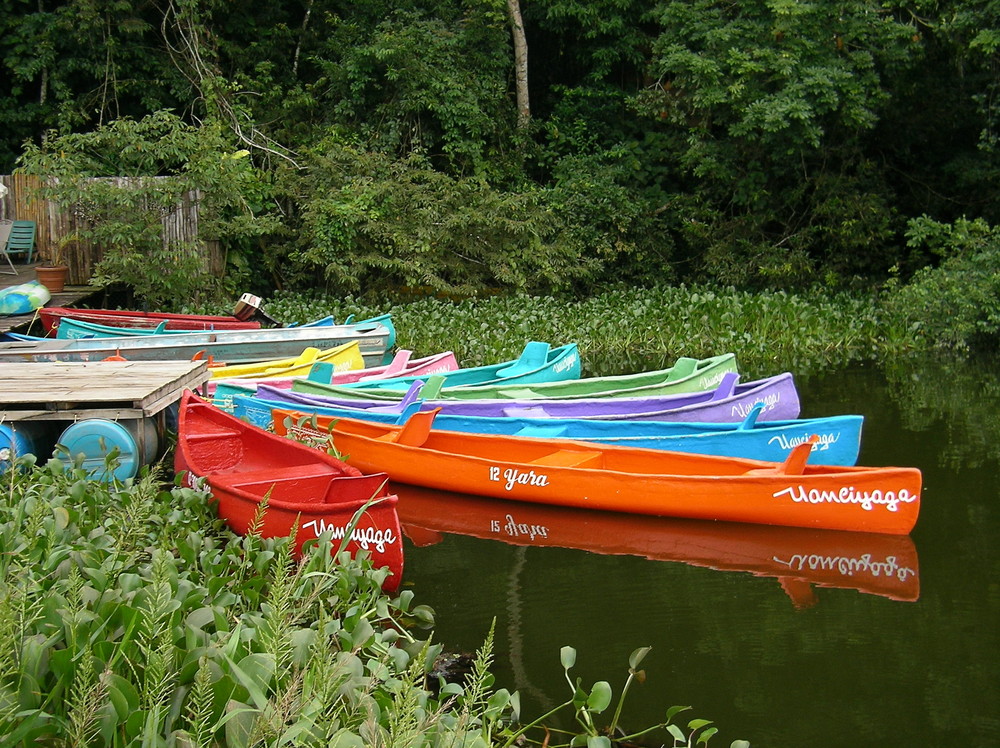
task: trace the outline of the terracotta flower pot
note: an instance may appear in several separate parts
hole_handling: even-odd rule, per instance
[[[37,279],[48,288],[51,293],[58,293],[64,290],[66,276],[68,271],[68,267],[64,265],[58,266],[39,266],[35,268]]]

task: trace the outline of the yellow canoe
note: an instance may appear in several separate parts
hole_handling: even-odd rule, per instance
[[[239,379],[282,378],[307,375],[313,364],[320,362],[332,364],[337,372],[364,369],[364,362],[358,341],[352,341],[343,345],[323,351],[314,347],[306,347],[299,356],[292,358],[265,360],[260,362],[210,367],[213,379]]]

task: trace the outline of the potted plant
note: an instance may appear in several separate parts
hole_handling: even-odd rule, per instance
[[[57,242],[49,246],[49,250],[42,259],[41,264],[35,267],[37,280],[47,287],[52,294],[63,292],[68,271],[68,267],[65,263],[63,256],[66,245],[75,238],[75,232],[62,238]]]

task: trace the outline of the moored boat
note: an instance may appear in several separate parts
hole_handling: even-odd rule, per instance
[[[670,368],[616,376],[580,378],[579,374],[547,379],[506,376],[488,381],[472,377],[460,378],[457,373],[427,383],[425,394],[426,399],[458,400],[506,399],[511,400],[557,400],[561,399],[634,397],[698,392],[715,388],[726,374],[737,373],[736,355],[729,353],[705,359],[681,358]],[[297,391],[343,398],[399,400],[413,380],[338,387],[309,378],[295,386]]]
[[[500,500],[400,484],[395,488],[400,498],[398,510],[403,531],[418,548],[435,544],[446,534],[457,534],[526,547],[579,549],[593,554],[640,556],[656,562],[674,562],[721,571],[749,573],[757,577],[776,578],[797,607],[808,607],[817,601],[814,587],[855,590],[899,601],[916,601],[919,597],[919,561],[916,547],[910,536],[849,532],[655,517],[522,503],[514,505]]]
[[[305,374],[315,380],[338,384],[413,374],[431,375],[457,369],[458,364],[453,352],[449,351],[413,359],[411,351],[403,349],[396,352],[389,364],[363,368],[338,368],[331,362],[316,361]],[[238,395],[254,395],[259,384],[290,390],[295,381],[304,378],[299,375],[291,376],[276,374],[271,370],[266,371],[263,376],[248,374],[237,376],[226,376],[226,366],[212,370],[219,378],[209,382],[207,386],[213,403],[226,410],[231,410],[233,396]]]
[[[165,329],[170,331],[189,330],[234,330],[257,329],[261,327],[261,322],[248,319],[240,319],[234,316],[189,314],[99,309],[87,309],[52,306],[39,309],[39,317],[48,336],[55,336],[61,321],[64,317],[122,328],[142,329],[153,328],[165,323]]]
[[[181,400],[178,421],[178,436],[174,467],[189,487],[200,488],[205,483],[217,503],[219,515],[236,534],[247,534],[264,504],[260,521],[261,537],[288,537],[295,528],[294,549],[300,554],[304,543],[330,532],[333,552],[342,544],[349,552],[368,551],[375,567],[387,566],[391,573],[382,585],[389,593],[398,587],[403,570],[403,552],[397,511],[397,497],[389,493],[385,474],[362,475],[359,470],[321,451],[265,432],[228,414],[186,391]]]
[[[335,419],[324,428],[311,426],[312,416],[299,416],[293,411],[274,411],[275,434],[293,433],[315,439],[326,434],[337,453],[349,455],[349,463],[365,471],[386,471],[394,481],[440,489],[536,503],[685,518],[907,535],[918,518],[922,476],[916,468],[824,466],[807,465],[812,442],[796,446],[784,462],[779,463],[602,445],[570,440],[473,434],[432,429],[436,411],[414,413],[403,427],[345,418]]]
[[[580,379],[581,365],[577,344],[573,343],[555,347],[546,342],[532,341],[526,344],[517,359],[476,367],[460,368],[445,372],[360,381],[342,384],[329,384],[309,378],[295,383],[295,388],[340,397],[354,397],[362,399],[380,399],[388,392],[390,400],[398,400],[414,382],[425,381],[433,376],[436,381],[456,387],[461,387],[479,384],[521,384],[573,380]]]
[[[757,404],[764,405],[758,419],[764,421],[798,419],[801,406],[793,376],[788,372],[764,379],[739,384],[737,374],[727,371],[716,390],[694,393],[642,397],[588,398],[557,400],[453,400],[421,399],[419,408],[423,410],[440,409],[444,414],[492,417],[572,418],[598,420],[638,420],[718,422],[738,422],[744,420]],[[303,402],[324,406],[370,408],[393,405],[378,399],[364,400],[326,396],[297,391],[302,380],[295,380],[290,391],[278,393],[262,384],[257,389],[266,399]],[[433,378],[424,386],[415,383],[413,392],[406,393],[404,401],[415,399],[433,384]]]
[[[777,462],[786,459],[793,448],[815,436],[817,440],[809,458],[810,464],[839,465],[855,465],[859,454],[863,419],[861,415],[844,415],[806,419],[757,422],[764,403],[758,403],[741,423],[682,422],[637,420],[596,420],[561,418],[490,417],[438,414],[434,421],[434,428],[457,432],[579,440],[599,444],[737,457]],[[302,412],[318,415],[321,419],[352,418],[401,426],[411,413],[419,409],[419,402],[380,407],[363,408],[311,406],[293,396],[281,400],[262,397],[275,391],[267,386],[258,396],[237,395],[230,401],[234,415],[267,430],[273,427],[273,411],[296,407]]]
[[[305,377],[314,365],[321,363],[336,371],[361,371],[364,367],[364,361],[358,341],[351,341],[335,348],[323,351],[313,347],[306,348],[298,356],[279,359],[271,359],[243,364],[224,364],[210,368],[213,380],[254,378],[259,379],[294,377]]]
[[[223,363],[244,363],[276,358],[298,356],[307,346],[325,350],[354,341],[358,342],[366,364],[373,365],[382,363],[390,333],[385,325],[376,322],[316,327],[276,328],[268,329],[177,332],[168,334],[120,337],[116,338],[52,339],[7,342],[0,344],[0,362],[40,361],[97,361],[116,356],[135,361],[152,360],[190,360],[198,355]]]

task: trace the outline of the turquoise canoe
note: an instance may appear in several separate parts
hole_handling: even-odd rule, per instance
[[[795,446],[807,442],[813,434],[819,437],[809,457],[809,464],[838,465],[854,465],[859,455],[863,416],[853,415],[757,422],[765,403],[758,403],[740,423],[723,423],[619,420],[593,420],[566,418],[488,417],[438,414],[434,420],[434,429],[467,433],[571,439],[603,444],[783,462]],[[272,411],[276,409],[402,425],[410,414],[420,409],[420,401],[370,408],[330,407],[285,402],[238,394],[232,401],[234,415],[265,429],[272,427]]]
[[[66,316],[59,319],[55,338],[61,339],[112,338],[170,334],[168,335],[184,334],[188,332],[203,332],[206,330],[180,330],[168,327],[170,320],[164,320],[154,327],[144,328],[114,326]],[[391,319],[391,314],[385,314],[355,323],[352,315],[344,325],[381,323],[390,331],[386,346],[390,348],[395,344],[396,332]],[[332,315],[301,325],[291,325],[283,329],[337,326]]]
[[[716,388],[728,373],[738,373],[734,354],[727,353],[705,359],[681,358],[670,368],[616,376],[579,378],[570,376],[558,381],[533,380],[497,381],[475,385],[467,384],[453,386],[454,379],[430,377],[421,393],[424,399],[447,400],[574,400],[582,398],[640,397],[699,392]],[[293,383],[292,389],[297,392],[331,397],[373,400],[400,401],[413,381],[391,387],[383,387],[381,382],[372,382],[366,387],[328,385],[312,373],[307,378]]]
[[[533,341],[526,344],[519,358],[495,364],[464,368],[431,374],[362,381],[339,385],[325,384],[322,380],[329,382],[329,372],[321,367],[314,367],[307,378],[297,382],[314,384],[323,387],[322,394],[349,392],[355,395],[347,395],[366,399],[379,396],[372,393],[389,393],[395,395],[393,399],[400,399],[415,381],[425,382],[430,378],[440,379],[449,386],[460,387],[489,384],[525,384],[579,379],[581,372],[580,358],[577,345],[573,343],[556,347],[544,342]]]

